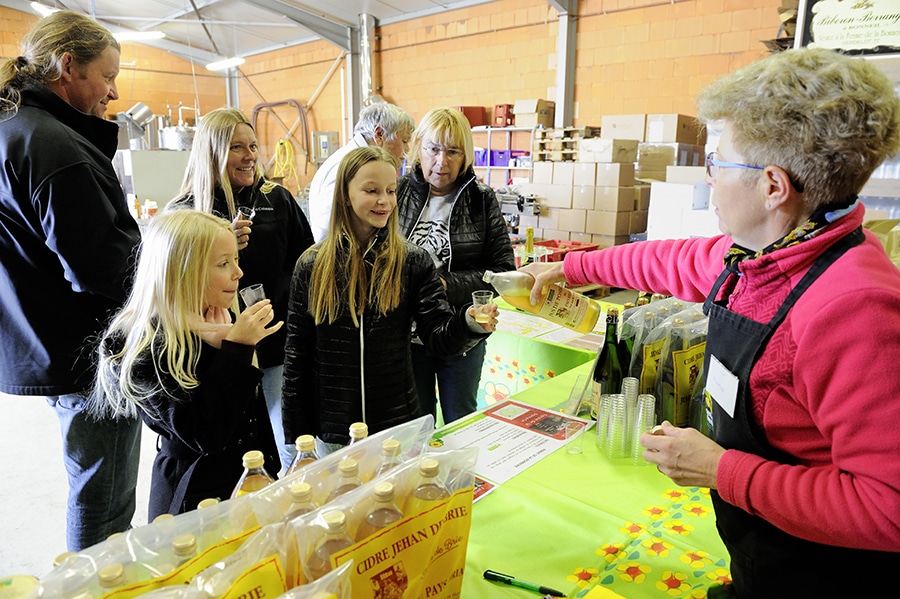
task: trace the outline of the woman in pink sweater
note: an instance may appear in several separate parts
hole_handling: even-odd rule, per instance
[[[827,51],[804,49],[773,54],[710,85],[699,97],[699,117],[722,132],[717,149],[707,157],[707,178],[723,235],[712,238],[653,241],[567,255],[564,263],[527,266],[536,278],[533,302],[542,286],[562,279],[577,285],[589,282],[663,293],[703,304],[710,318],[706,361],[707,387],[713,406],[712,438],[664,423],[660,432],[642,435],[643,456],[678,485],[711,487],[719,531],[730,554],[733,584],[723,590],[737,597],[813,597],[872,596],[888,588],[900,565],[900,424],[900,274],[875,237],[861,228],[865,210],[856,197],[874,169],[900,148],[900,104],[887,78],[868,62]]]

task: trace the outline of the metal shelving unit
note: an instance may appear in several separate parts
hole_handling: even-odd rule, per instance
[[[503,186],[510,178],[512,171],[521,171],[527,173],[530,179],[531,166],[523,167],[511,167],[507,165],[490,165],[490,153],[494,136],[502,135],[505,143],[503,148],[496,149],[515,150],[527,150],[532,161],[535,138],[535,127],[503,127],[477,126],[472,128],[473,138],[477,138],[478,134],[486,134],[485,147],[487,151],[487,165],[473,167],[485,170],[485,183],[489,186],[493,187],[491,180],[493,171],[504,171]],[[529,132],[528,148],[512,148],[513,132]],[[481,145],[475,142],[476,147]]]

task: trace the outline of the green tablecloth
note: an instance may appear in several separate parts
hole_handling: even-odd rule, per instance
[[[705,598],[708,587],[728,579],[727,554],[715,529],[715,518],[707,489],[678,487],[650,465],[635,466],[628,460],[608,460],[595,445],[593,428],[587,434],[582,455],[569,455],[562,448],[496,489],[473,506],[473,517],[461,597],[469,598],[482,597],[540,597],[536,593],[482,579],[483,570],[490,569],[566,592],[571,598],[585,593],[598,584],[628,598],[657,597]],[[556,406],[564,402],[578,374],[587,374],[591,365],[585,364],[516,394],[514,400],[546,408]]]

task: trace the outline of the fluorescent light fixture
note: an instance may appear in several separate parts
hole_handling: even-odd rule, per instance
[[[238,66],[244,63],[245,59],[242,57],[232,57],[224,60],[212,62],[206,65],[206,68],[213,71],[225,70],[229,68]]]
[[[30,3],[30,7],[37,13],[43,17],[47,16],[53,13],[58,11],[59,9],[49,7],[34,1]]]
[[[161,31],[124,31],[112,33],[115,39],[121,42],[124,41],[143,41],[148,40],[161,39],[165,37],[165,33]]]

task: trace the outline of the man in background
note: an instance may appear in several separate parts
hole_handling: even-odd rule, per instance
[[[338,166],[345,155],[355,148],[376,145],[384,148],[395,158],[398,168],[403,163],[404,154],[409,150],[409,142],[416,124],[407,112],[395,105],[384,102],[378,102],[365,107],[360,111],[353,138],[329,157],[318,169],[310,184],[309,193],[309,218],[315,241],[320,242],[328,232],[333,201],[334,189]]]
[[[69,551],[79,551],[129,527],[134,513],[141,424],[139,419],[96,420],[87,415],[86,402],[94,381],[93,342],[110,314],[123,303],[130,285],[133,252],[140,239],[139,228],[130,213],[111,162],[117,147],[118,125],[103,119],[109,101],[117,99],[116,77],[119,71],[120,47],[110,32],[88,17],[70,11],[60,11],[41,19],[22,41],[22,54],[0,65],[0,199],[0,375],[0,393],[43,397],[58,415],[69,487],[66,536]]]

